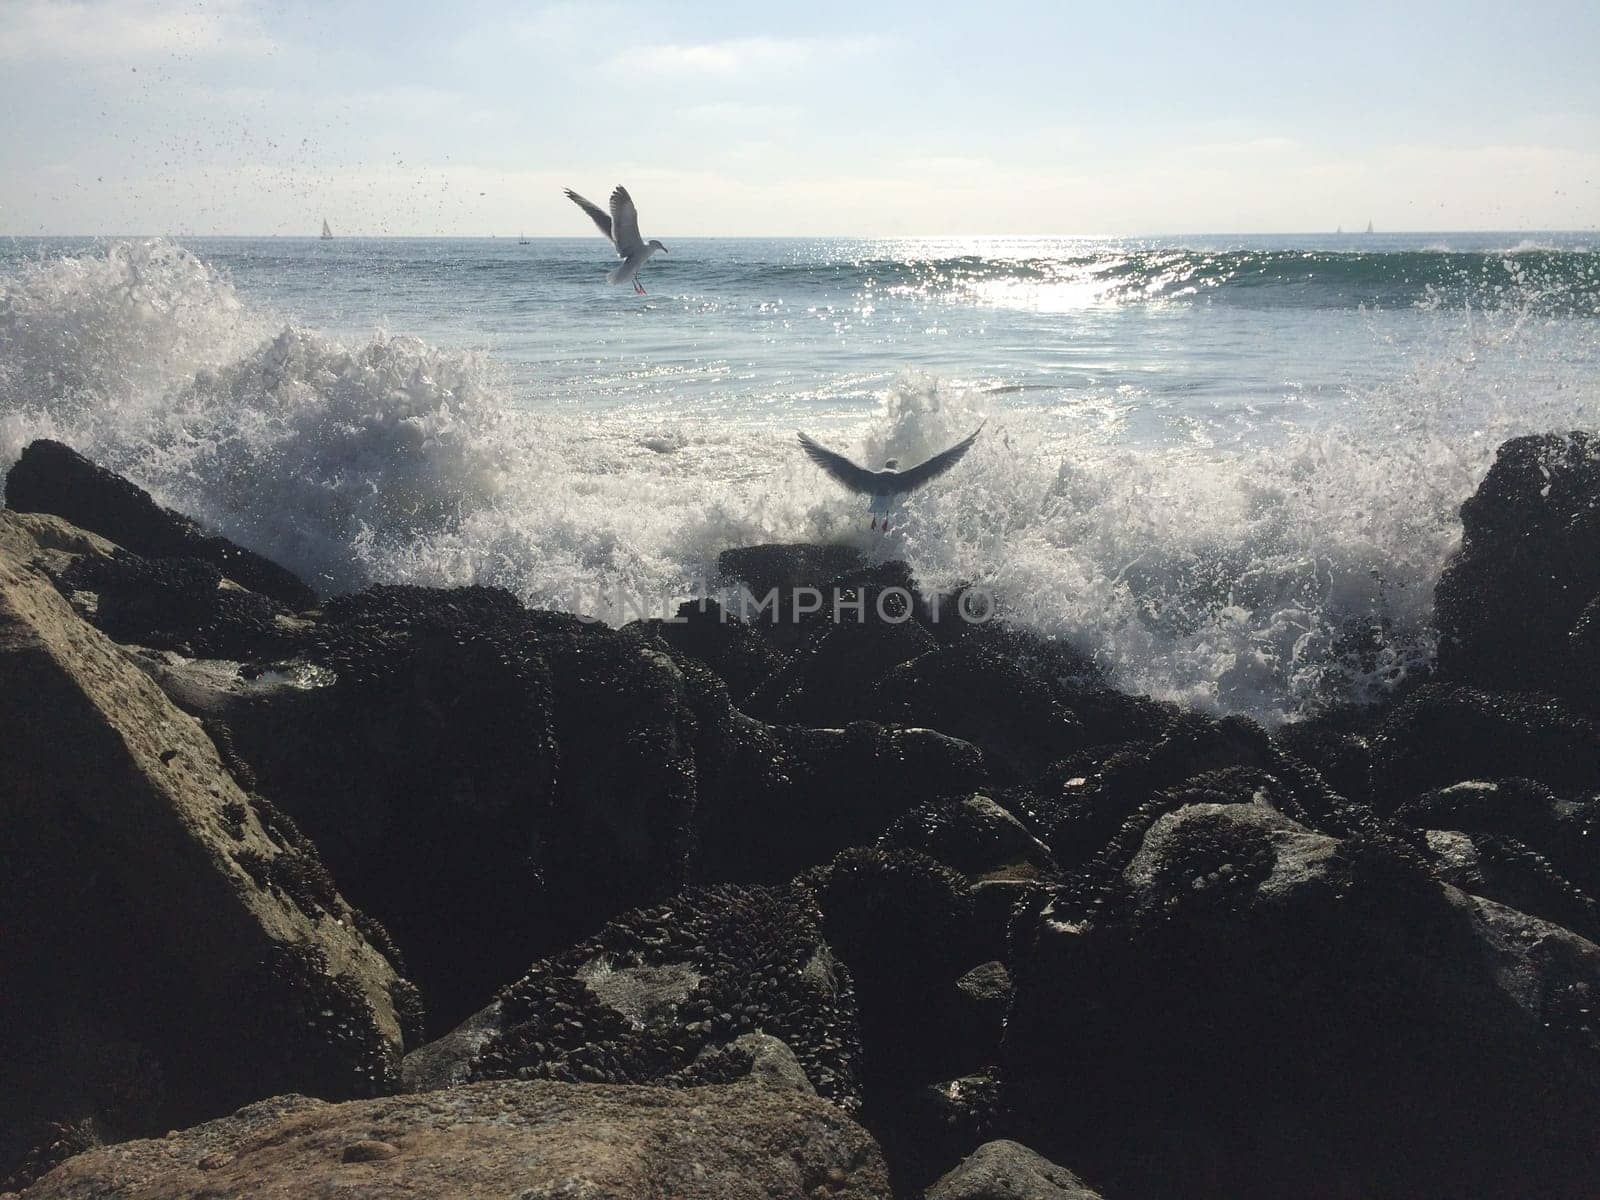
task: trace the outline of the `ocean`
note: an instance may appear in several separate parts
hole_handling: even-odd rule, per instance
[[[1600,239],[1584,234],[1357,235],[1127,239],[672,239],[641,275],[648,295],[604,284],[610,250],[597,239],[0,239],[0,471],[32,437],[56,436],[332,594],[377,581],[503,585],[530,602],[622,621],[713,584],[717,553],[732,546],[779,540],[847,541],[875,558],[906,558],[925,587],[980,585],[1008,618],[1074,642],[1124,688],[1273,724],[1381,695],[1431,661],[1431,586],[1461,535],[1457,510],[1509,435],[1600,425]],[[959,467],[907,503],[887,536],[868,530],[864,499],[847,496],[797,452],[796,429],[868,462],[917,460],[983,421],[984,435]]]

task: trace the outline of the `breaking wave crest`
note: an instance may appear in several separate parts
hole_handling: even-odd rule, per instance
[[[624,620],[638,599],[683,596],[711,577],[719,550],[767,540],[847,541],[876,556],[907,558],[926,586],[981,583],[1012,619],[1069,639],[1096,656],[1121,686],[1209,708],[1281,722],[1337,700],[1371,698],[1430,660],[1431,586],[1460,534],[1456,512],[1505,435],[1595,422],[1593,388],[1573,381],[1585,361],[1523,360],[1523,322],[1470,321],[1441,352],[1380,392],[1354,397],[1335,420],[1236,445],[1135,445],[1078,410],[1069,421],[911,374],[881,394],[876,410],[833,440],[868,459],[915,459],[990,421],[962,468],[907,504],[886,540],[866,531],[861,503],[822,485],[782,432],[756,422],[661,427],[621,411],[572,415],[516,402],[488,360],[397,336],[350,347],[250,308],[204,261],[161,241],[28,264],[0,278],[0,468],[34,437],[56,436],[147,487],[159,498],[294,568],[326,594],[377,581],[502,584],[531,602]]]

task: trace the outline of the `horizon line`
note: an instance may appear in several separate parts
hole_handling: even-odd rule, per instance
[[[850,233],[663,234],[681,240],[809,240],[829,238],[882,241],[901,240],[1098,240],[1217,237],[1345,237],[1353,239],[1399,236],[1517,234],[1587,235],[1600,233],[1599,224],[1586,227],[1564,228],[1447,228],[1384,229],[1379,231],[1307,229],[1278,231],[1220,230],[1188,232],[1044,233],[912,233],[878,234]],[[0,239],[186,238],[323,240],[319,233],[251,232],[117,232],[37,233],[0,232]],[[493,232],[485,233],[337,233],[332,240],[448,240],[583,241],[594,240],[589,234],[515,234]]]

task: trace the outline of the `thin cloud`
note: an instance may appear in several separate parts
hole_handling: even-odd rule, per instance
[[[208,7],[175,11],[151,0],[23,0],[6,5],[4,25],[0,27],[0,61],[136,62],[153,58],[227,55],[254,56],[273,52],[277,47],[240,4],[219,0]]]
[[[871,51],[878,44],[874,38],[786,38],[754,37],[696,44],[670,43],[633,49],[612,59],[608,66],[613,72],[630,75],[642,72],[657,76],[734,76],[753,72],[787,71],[842,58],[856,57]]]
[[[685,119],[710,123],[737,125],[770,125],[792,120],[800,115],[802,111],[798,106],[751,104],[734,102],[693,105],[679,110],[679,115]]]

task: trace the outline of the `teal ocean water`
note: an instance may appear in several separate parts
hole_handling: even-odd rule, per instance
[[[1151,239],[671,239],[642,275],[648,295],[604,284],[609,249],[598,239],[89,239],[0,241],[0,470],[32,436],[57,435],[334,592],[377,580],[496,583],[537,602],[622,620],[643,597],[658,604],[696,588],[724,547],[764,540],[851,540],[873,555],[906,557],[928,585],[980,581],[1012,616],[1089,649],[1125,687],[1274,721],[1382,691],[1429,659],[1431,585],[1460,532],[1455,512],[1506,435],[1600,424],[1600,258],[1592,234],[1357,235]],[[843,495],[795,452],[796,427],[863,458],[917,458],[988,419],[986,433],[962,467],[910,502],[887,539],[868,531],[862,502]]]

